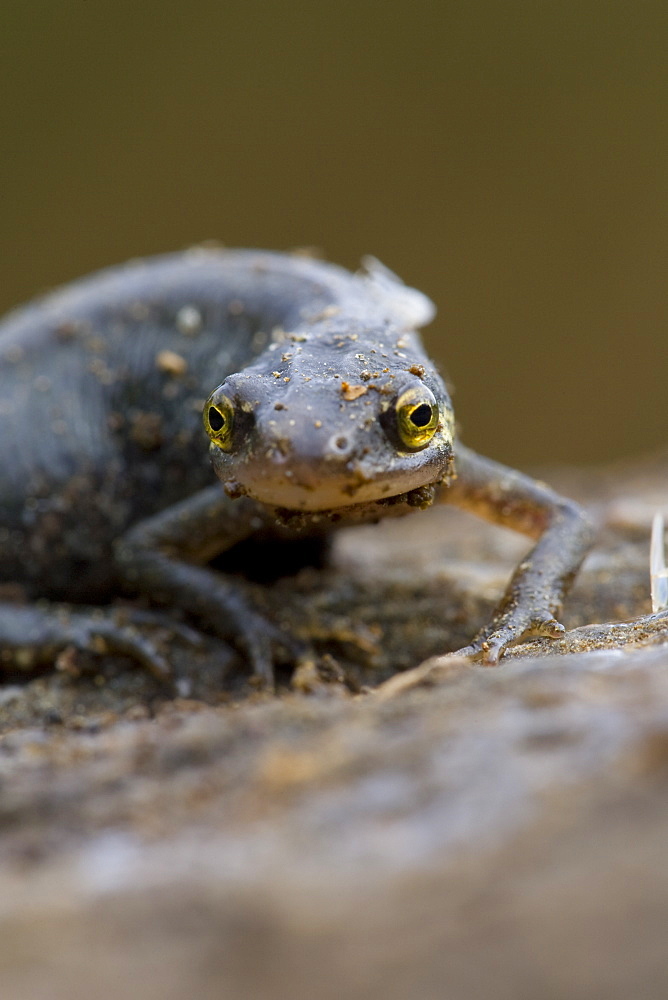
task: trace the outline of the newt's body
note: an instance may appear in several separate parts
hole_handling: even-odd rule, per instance
[[[529,479],[479,457],[455,441],[452,407],[446,390],[414,330],[432,318],[432,304],[373,263],[367,275],[354,275],[331,265],[282,254],[200,249],[113,268],[71,285],[8,316],[0,326],[0,582],[21,584],[27,597],[94,604],[127,589],[188,611],[215,633],[238,636],[258,673],[270,678],[272,628],[247,606],[230,580],[206,567],[207,561],[239,541],[274,525],[320,532],[353,520],[366,520],[450,501],[538,538],[536,548],[515,575],[500,611],[467,652],[494,662],[508,643],[531,630],[553,635],[561,629],[553,617],[588,545],[589,529],[579,507]],[[135,630],[83,610],[64,618],[46,608],[0,604],[0,645],[6,659],[23,650],[42,659],[68,643],[94,649],[101,636],[108,649],[129,652],[161,672],[168,667]],[[202,408],[213,464],[226,489],[215,482],[202,425]]]

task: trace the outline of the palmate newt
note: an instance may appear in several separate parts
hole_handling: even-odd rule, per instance
[[[207,566],[212,558],[258,532],[325,533],[341,525],[415,511],[435,503],[450,502],[537,539],[535,547],[518,568],[493,619],[462,653],[494,664],[508,644],[528,634],[556,636],[564,630],[554,617],[590,543],[591,527],[580,507],[526,476],[474,454],[457,439],[451,399],[416,330],[434,317],[433,303],[370,258],[360,274],[298,255],[195,247],[190,251],[130,262],[75,282],[7,315],[0,327],[0,583],[19,586],[24,603],[0,602],[0,662],[47,662],[65,647],[128,654],[162,677],[169,677],[169,662],[142,630],[142,614],[129,618],[104,605],[121,593],[142,595],[194,617],[205,630],[233,641],[246,653],[253,672],[270,685],[275,644],[291,641],[251,608],[232,578]],[[82,605],[66,611],[48,601]]]

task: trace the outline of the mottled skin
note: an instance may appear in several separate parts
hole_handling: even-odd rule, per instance
[[[123,590],[193,614],[208,631],[235,639],[246,649],[255,672],[271,681],[273,642],[287,642],[246,603],[232,581],[207,567],[208,560],[258,531],[323,532],[341,524],[403,513],[437,502],[451,502],[539,539],[515,574],[498,612],[465,653],[494,663],[508,643],[528,633],[555,635],[562,630],[554,616],[589,544],[590,529],[582,511],[541,484],[477,456],[454,439],[454,419],[447,391],[414,330],[432,317],[432,304],[372,262],[366,276],[295,256],[247,251],[197,250],[136,262],[83,279],[7,316],[0,328],[0,582],[20,585],[26,598],[102,605]],[[0,603],[0,643],[5,661],[48,659],[65,646],[128,653],[163,677],[170,666],[141,631],[142,616],[123,622],[113,610],[59,612],[44,605]],[[230,418],[220,437],[217,426],[219,404]],[[211,446],[202,428],[203,407]],[[214,479],[210,459],[225,489]]]

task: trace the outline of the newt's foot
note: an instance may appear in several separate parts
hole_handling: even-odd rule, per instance
[[[239,621],[239,633],[234,642],[246,652],[249,659],[254,683],[263,690],[275,692],[275,662],[298,662],[308,651],[305,643],[290,633],[283,630],[256,612],[251,613]],[[283,656],[276,656],[277,651],[282,651]]]
[[[54,606],[50,608],[0,604],[0,663],[26,670],[42,665],[50,665],[68,648],[96,656],[114,654],[129,657],[163,684],[173,685],[174,681],[170,665],[161,648],[163,638],[175,635],[192,644],[195,633],[178,623],[170,628],[164,617],[130,609],[73,609],[68,606]]]
[[[521,623],[510,620],[495,628],[493,623],[481,631],[471,644],[457,651],[453,655],[464,656],[488,666],[496,666],[508,646],[529,637],[542,636],[555,639],[561,637],[565,632],[565,628],[550,613]]]

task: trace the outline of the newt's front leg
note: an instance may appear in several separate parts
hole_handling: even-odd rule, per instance
[[[131,590],[149,595],[157,603],[176,606],[195,616],[212,632],[226,639],[234,637],[247,653],[255,675],[270,689],[273,685],[272,646],[277,643],[285,645],[291,641],[251,607],[235,581],[208,568],[204,563],[273,522],[271,514],[259,505],[247,499],[232,501],[223,491],[219,484],[215,484],[135,525],[115,544],[116,567],[125,585]]]
[[[543,484],[477,454],[459,444],[456,453],[456,479],[444,494],[443,499],[492,521],[538,539],[535,546],[514,572],[505,594],[490,623],[479,632],[470,645],[457,652],[494,665],[509,644],[527,635],[559,636],[565,629],[554,616],[559,615],[563,599],[592,541],[593,528],[583,510],[574,502],[560,496]]]

